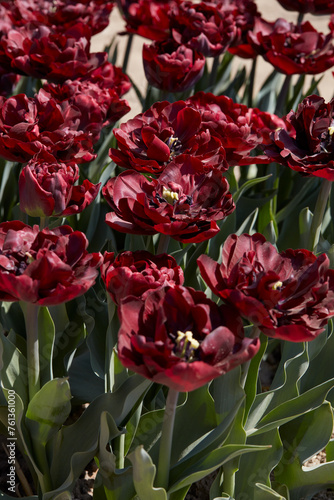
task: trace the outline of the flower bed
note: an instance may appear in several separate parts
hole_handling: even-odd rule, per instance
[[[103,1],[0,0],[1,25],[0,58],[1,77],[0,136],[0,327],[1,430],[6,463],[4,497],[16,496],[18,481],[27,498],[68,499],[78,488],[78,479],[93,462],[92,496],[97,500],[188,500],[199,482],[205,482],[211,500],[311,499],[334,486],[333,396],[334,386],[332,318],[334,314],[333,226],[334,104],[319,92],[321,75],[334,67],[334,5],[318,0],[300,2],[278,1],[286,10],[286,18],[264,19],[255,0],[217,0],[212,2],[127,0]],[[106,50],[92,51],[93,38],[107,27],[112,10],[119,9],[126,46],[122,68],[116,66],[119,37],[114,38]],[[133,74],[129,57],[140,37],[144,37],[142,61],[147,87]],[[327,20],[324,34],[304,14],[318,15]],[[269,64],[273,70],[263,83],[260,60]],[[135,113],[126,97],[131,88],[137,100]],[[309,468],[311,458],[321,451],[322,461]]]

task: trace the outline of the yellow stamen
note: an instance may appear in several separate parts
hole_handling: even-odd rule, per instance
[[[181,331],[177,331],[177,335],[176,342],[177,346],[181,348],[180,357],[185,357],[187,353],[188,355],[188,361],[192,361],[194,356],[194,351],[195,351],[199,348],[200,344],[197,340],[193,338],[193,333],[190,331],[183,332]],[[182,341],[183,342],[183,346],[181,347],[181,346]]]
[[[334,126],[330,126],[328,129],[329,134],[331,137],[334,133]]]
[[[276,281],[278,282],[272,284],[271,287],[272,290],[276,290],[282,287],[283,286],[283,282],[279,281]]]
[[[165,200],[170,204],[172,204],[179,199],[178,193],[176,192],[174,192],[164,187],[163,188],[162,195]]]

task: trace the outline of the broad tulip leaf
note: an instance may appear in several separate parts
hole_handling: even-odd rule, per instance
[[[278,484],[283,484],[287,486],[289,490],[291,500],[298,500],[301,498],[310,499],[318,492],[334,485],[334,463],[333,461],[322,464],[317,467],[308,468],[301,466],[303,462],[323,448],[329,440],[333,429],[333,418],[331,405],[327,402],[313,411],[283,426],[280,430],[281,435],[284,446],[284,454],[275,471],[275,479]]]
[[[13,343],[4,335],[0,333],[0,369],[1,387],[8,389],[14,389],[15,393],[19,395],[23,403],[24,407],[26,407],[28,403],[27,370],[27,363],[25,358]]]
[[[258,500],[256,485],[258,483],[270,484],[270,475],[275,466],[279,463],[283,453],[283,445],[277,428],[270,431],[257,436],[252,436],[247,440],[247,444],[256,446],[271,445],[271,448],[260,453],[244,455],[240,457],[239,468],[238,472],[236,474],[236,497],[241,496],[243,492],[248,491],[248,500]]]
[[[128,457],[133,466],[133,479],[136,492],[140,500],[167,500],[167,495],[165,489],[161,488],[155,488],[153,485],[156,473],[156,468],[152,461],[152,459],[142,446],[139,446],[136,450],[128,455]]]
[[[26,425],[29,430],[30,434],[35,442],[44,447],[51,437],[61,426],[65,421],[69,415],[71,410],[71,396],[69,384],[67,379],[54,379],[45,384],[35,395],[29,403],[26,414]]]
[[[106,447],[109,441],[115,438],[121,434],[111,416],[104,409],[103,399],[99,398],[96,404],[92,403],[75,423],[64,427],[58,432],[49,446],[52,451],[52,460],[50,470],[54,490],[44,494],[43,500],[52,500],[55,494],[61,493],[68,490],[71,491],[76,481],[86,466],[97,454],[99,449],[102,445]],[[106,442],[102,443],[100,439],[100,431],[104,428],[103,435],[106,438],[105,426],[109,427],[108,438]],[[106,467],[110,465],[109,458]]]
[[[314,410],[307,413],[297,418],[280,428],[280,432],[281,438],[286,447],[285,458],[290,453],[289,459],[297,452],[301,464],[325,448],[329,441],[333,430],[333,415],[330,403],[326,402]]]
[[[255,497],[254,495],[255,500],[287,500],[287,499],[276,492],[269,487],[263,484],[257,482],[256,486]]]
[[[248,435],[258,434],[269,430],[284,424],[297,417],[307,412],[316,408],[322,404],[328,392],[334,385],[334,379],[332,379],[316,387],[293,399],[287,401],[272,410],[268,413],[259,421],[252,428],[248,427],[247,430]]]
[[[38,313],[38,329],[39,349],[40,357],[39,355],[40,365],[40,376],[41,386],[45,384],[53,378],[52,361],[54,348],[55,336],[55,329],[53,321],[47,307],[40,307]]]
[[[194,459],[193,463],[187,462],[186,468],[182,462],[182,461],[173,467],[170,472],[170,484],[169,493],[176,491],[184,487],[200,480],[212,472],[225,463],[230,461],[246,453],[268,450],[271,446],[235,445],[231,444],[217,449],[206,455],[203,454],[196,462]]]
[[[132,499],[135,495],[135,491],[133,481],[133,472],[132,467],[128,467],[125,469],[118,470],[106,477],[102,475],[100,469],[94,482],[94,487],[93,500],[111,500]]]
[[[334,461],[334,439],[331,439],[327,445],[326,448],[326,457],[327,461]]]
[[[129,419],[146,392],[151,382],[138,375],[133,375],[123,384],[119,390],[114,393],[105,393],[101,395],[89,405],[79,419],[73,424],[62,428],[57,434],[52,441],[53,459],[51,466],[51,475],[55,485],[58,487],[64,484],[66,489],[70,489],[70,484],[74,484],[75,480],[89,461],[94,458],[97,452],[99,444],[99,436],[102,414],[107,411],[113,419],[113,426],[108,419],[110,427],[109,430],[110,433],[109,440],[113,439],[122,433],[117,428],[124,426]]]

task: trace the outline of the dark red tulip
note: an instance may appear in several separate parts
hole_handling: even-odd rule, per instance
[[[106,61],[107,57],[107,52],[90,53],[90,28],[86,25],[79,23],[60,33],[55,32],[44,25],[31,23],[11,30],[0,41],[0,54],[5,53],[12,70],[20,74],[31,76],[59,84],[69,79],[75,79],[89,74]]]
[[[196,51],[184,45],[181,45],[171,39],[164,41],[154,42],[150,45],[144,44],[143,49],[143,62],[145,75],[150,85],[169,92],[183,92],[194,86],[203,74],[205,62],[205,57]]]
[[[224,95],[216,96],[212,93],[198,92],[185,101],[192,105],[200,114],[203,128],[205,128],[214,136],[220,139],[226,154],[226,159],[229,166],[242,165],[248,165],[254,163],[269,163],[268,159],[263,156],[251,156],[249,153],[262,143],[264,139],[261,128],[257,126],[257,112],[243,104],[236,103],[230,98]]]
[[[12,161],[24,163],[31,159],[42,150],[49,152],[59,161],[80,163],[89,161],[94,158],[93,149],[92,134],[88,131],[80,130],[80,123],[86,124],[78,108],[69,106],[65,103],[64,108],[52,98],[50,94],[41,89],[34,98],[28,98],[24,93],[6,99],[0,97],[0,156]]]
[[[207,57],[215,57],[225,52],[234,38],[236,33],[236,29],[233,16],[228,10],[224,9],[223,2],[214,3],[212,2],[204,2],[194,3],[191,1],[182,1],[179,6],[173,8],[171,15],[171,21],[172,35],[176,42],[187,45]]]
[[[299,105],[296,112],[292,111],[286,116],[286,121],[292,128],[292,134],[283,129],[279,129],[271,136],[272,142],[264,148],[270,160],[287,166],[299,172],[303,175],[321,177],[334,182],[334,101],[333,99],[327,104],[323,98],[316,95],[312,95],[305,98]]]
[[[170,163],[158,179],[148,179],[141,174],[128,170],[109,180],[102,190],[103,194],[113,211],[107,214],[106,219],[107,224],[117,231],[134,234],[151,234],[160,233],[168,235],[177,240],[186,243],[197,243],[213,237],[219,230],[216,220],[221,220],[234,211],[235,207],[230,193],[228,183],[220,171],[204,172],[202,163],[194,157],[187,156],[182,165]]]
[[[318,74],[323,72],[334,65],[334,39],[332,33],[325,35],[318,32],[308,21],[298,25],[289,22],[284,19],[279,19],[274,23],[267,22],[262,19],[256,18],[253,32],[249,32],[248,37],[255,50],[277,70],[287,75],[300,74]]]
[[[126,251],[119,254],[116,257],[114,253],[105,252],[104,257],[104,261],[101,267],[101,274],[107,290],[112,299],[115,303],[119,304],[123,298],[130,296],[135,296],[144,299],[148,292],[164,286],[182,285],[184,281],[183,271],[172,256],[166,254],[154,255],[149,252],[140,250],[134,252]]]
[[[80,22],[89,26],[93,35],[106,28],[109,23],[109,16],[112,10],[114,3],[113,1],[97,0],[83,0],[79,1],[73,0],[11,0],[8,2],[2,2],[6,7],[13,22],[17,27],[22,26],[30,22],[38,22],[58,31],[63,31]]]
[[[181,286],[167,287],[149,293],[144,301],[135,297],[129,297],[123,300],[120,307],[121,326],[118,337],[118,355],[123,365],[149,379],[178,391],[185,392],[194,390],[252,358],[259,349],[259,339],[244,338],[242,321],[233,309],[221,306],[208,299],[203,292]]]
[[[180,0],[116,0],[119,8],[126,23],[126,28],[127,32],[136,34],[154,41],[163,40],[169,38],[170,32],[170,12],[172,8],[180,3]]]
[[[98,268],[102,262],[102,255],[98,253],[88,253],[86,249],[89,243],[83,233],[74,230],[69,226],[61,226],[53,230],[45,229],[40,232],[38,226],[31,227],[19,221],[0,223],[0,301],[24,301],[46,306],[54,305],[65,302],[85,293],[94,283],[98,273]]]
[[[237,308],[240,314],[259,327],[266,335],[296,342],[312,340],[323,331],[328,321],[334,314],[334,270],[329,270],[329,258],[324,254],[317,256],[305,249],[294,250],[290,249],[280,253],[260,233],[252,235],[244,234],[240,236],[230,235],[223,246],[221,265],[203,254],[197,261],[203,278],[210,288],[225,301]]]
[[[78,165],[69,163],[66,164],[57,162],[52,156],[44,152],[30,160],[22,169],[19,179],[19,187],[20,209],[24,212],[31,216],[39,217],[54,216],[64,217],[82,212],[96,197],[99,190],[100,184],[95,185],[86,179],[82,185],[74,185],[79,178],[79,169]]]
[[[225,159],[225,152],[219,137],[213,137],[209,130],[200,113],[191,102],[178,101],[171,104],[165,101],[155,103],[145,112],[138,115],[114,130],[114,134],[117,140],[118,149],[111,148],[109,154],[113,161],[118,165],[122,167],[139,171],[160,174],[169,162],[183,154],[194,156],[202,161],[208,169],[217,168],[224,170],[228,168]]]

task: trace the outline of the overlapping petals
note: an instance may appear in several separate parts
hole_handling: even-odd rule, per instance
[[[126,28],[127,32],[136,34],[149,39],[157,41],[167,39],[170,33],[170,13],[172,8],[180,3],[180,0],[116,0],[122,14],[126,22]]]
[[[213,171],[205,173],[201,162],[192,157],[187,157],[182,165],[171,163],[159,178],[149,180],[141,174],[128,170],[109,180],[102,190],[103,194],[113,211],[107,214],[106,219],[107,224],[117,231],[134,234],[151,234],[160,233],[168,235],[179,241],[187,243],[197,243],[213,237],[220,229],[215,221],[223,219],[233,212],[235,208],[227,181],[219,171]]]
[[[296,112],[292,111],[286,116],[286,120],[292,127],[293,134],[289,133],[283,129],[277,130],[272,136],[272,142],[264,148],[266,153],[271,160],[287,166],[299,172],[303,175],[321,177],[334,182],[334,99],[327,104],[324,99],[316,95],[312,95],[305,98],[299,105]]]
[[[123,300],[120,308],[121,324],[118,339],[118,355],[122,363],[130,369],[155,382],[163,384],[177,391],[186,392],[194,390],[252,358],[259,349],[259,339],[249,339],[244,337],[242,322],[233,309],[222,306],[218,307],[215,303],[207,298],[204,293],[180,286],[176,286],[172,288],[168,287],[149,293],[144,302],[140,298],[130,297]]]
[[[255,50],[260,54],[277,70],[287,75],[300,74],[318,74],[325,71],[334,65],[334,39],[331,32],[326,35],[318,32],[308,21],[298,25],[288,22],[284,19],[279,19],[274,23],[270,23],[258,18],[255,21],[255,26],[253,31],[249,33],[248,37]]]
[[[248,32],[253,30],[255,22],[255,19],[261,17],[256,4],[253,0],[223,0],[223,7],[232,13],[236,29],[235,35],[229,46],[228,51],[243,58],[255,58],[258,54],[249,43],[248,38]]]
[[[69,163],[58,163],[52,156],[44,153],[37,156],[26,164],[21,171],[19,179],[19,187],[20,209],[29,215],[37,217],[56,216],[62,217],[79,213],[83,211],[96,197],[98,193],[100,184],[94,185],[88,180],[84,180],[83,185],[74,185],[79,178],[79,170],[78,165]]]
[[[24,93],[6,99],[0,98],[0,156],[12,161],[25,163],[42,150],[49,152],[60,161],[74,161],[78,163],[89,161],[95,158],[91,132],[78,129],[81,119],[81,113],[79,109],[65,105],[63,109],[47,92],[42,90],[33,98],[28,98]]]
[[[104,259],[101,269],[101,274],[107,290],[112,299],[116,304],[120,303],[122,299],[131,295],[144,299],[148,292],[162,287],[166,285],[172,286],[177,285],[182,285],[184,281],[183,271],[172,256],[165,254],[154,255],[146,251],[141,250],[133,252],[129,251],[122,252],[116,256],[113,252],[105,252]]]
[[[203,74],[205,62],[205,57],[201,54],[189,47],[180,44],[170,39],[162,42],[155,42],[150,45],[144,44],[143,49],[143,62],[145,75],[150,85],[165,91],[174,92],[182,92],[194,86]]]
[[[114,1],[96,0],[83,0],[79,1],[73,0],[12,0],[9,2],[2,2],[10,12],[12,20],[16,26],[21,26],[29,22],[39,22],[54,29],[58,29],[62,31],[80,22],[89,25],[94,35],[109,26],[109,16],[114,5]]]
[[[214,3],[210,2],[204,2],[194,3],[190,1],[185,1],[173,9],[171,15],[171,26],[173,38],[180,44],[185,44],[207,57],[216,57],[223,53],[228,47],[234,38],[236,33],[236,29],[233,16],[228,10],[224,9],[223,2]]]
[[[236,103],[230,98],[224,95],[216,96],[211,93],[199,92],[185,101],[190,104],[201,114],[202,126],[207,128],[212,135],[220,139],[226,154],[226,159],[229,166],[242,165],[248,165],[252,163],[269,163],[268,159],[263,156],[251,156],[250,152],[262,143],[267,134],[263,134],[261,128],[257,125],[258,119],[258,110],[254,110],[242,104]],[[271,115],[274,121],[276,115]]]
[[[208,170],[215,168],[227,170],[227,165],[225,159],[225,152],[219,137],[213,137],[203,119],[199,110],[190,102],[178,101],[172,104],[166,101],[155,103],[145,112],[130,120],[114,130],[114,134],[117,140],[118,149],[111,148],[109,154],[113,161],[118,165],[125,168],[150,173],[159,174],[163,171],[167,164],[181,154],[191,155],[199,159],[206,165]]]
[[[295,342],[312,340],[322,332],[328,321],[334,314],[334,270],[329,270],[329,258],[324,254],[317,257],[309,250],[294,250],[290,249],[280,253],[260,233],[252,235],[244,234],[240,236],[232,235],[228,237],[223,247],[221,265],[204,254],[197,260],[202,277],[212,290],[223,299],[237,308],[240,314],[258,326],[266,335]]]
[[[19,221],[0,223],[0,301],[24,301],[46,306],[54,305],[68,301],[84,293],[93,285],[98,274],[98,268],[102,262],[102,255],[98,253],[87,253],[88,242],[84,234],[67,226],[62,226],[53,230],[45,229],[40,232],[38,226],[31,227]]]
[[[90,53],[90,39],[91,35],[90,28],[83,23],[79,23],[60,33],[56,32],[42,24],[31,23],[11,30],[0,41],[0,61],[3,66],[7,67],[20,74],[46,79],[51,82],[61,83],[69,79],[74,79],[87,75],[105,62],[107,57],[107,52]]]

